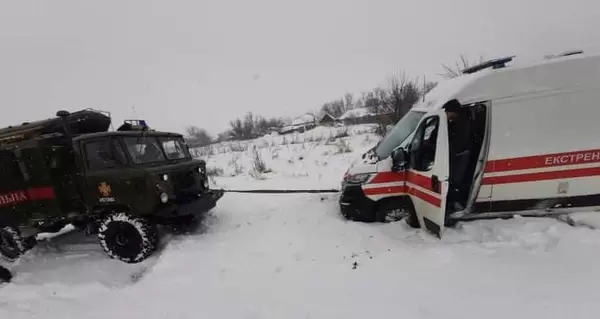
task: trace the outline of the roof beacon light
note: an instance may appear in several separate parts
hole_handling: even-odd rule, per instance
[[[462,71],[463,74],[471,74],[488,68],[499,69],[505,67],[507,63],[511,62],[514,58],[516,56],[511,56],[507,57],[489,60],[471,67],[467,68]]]

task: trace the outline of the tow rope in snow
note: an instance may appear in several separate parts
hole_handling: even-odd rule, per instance
[[[278,190],[272,189],[268,189],[246,190],[242,190],[222,189],[223,192],[228,193],[245,193],[268,194],[277,194],[300,193],[337,193],[341,190],[333,189],[316,189],[306,190],[298,189],[288,190],[276,189]]]

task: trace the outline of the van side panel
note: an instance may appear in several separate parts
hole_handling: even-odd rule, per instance
[[[478,203],[490,201],[490,211],[512,211],[553,208],[600,206],[600,88],[587,88],[555,90],[541,94],[505,99],[492,102],[493,115],[492,119],[490,147],[483,184],[492,188],[492,196],[488,198],[478,198]]]

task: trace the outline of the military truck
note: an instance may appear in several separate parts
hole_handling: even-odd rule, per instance
[[[192,225],[197,217],[215,207],[224,192],[209,189],[205,162],[192,158],[183,136],[175,133],[153,131],[141,120],[127,120],[116,130],[111,130],[111,115],[91,108],[75,112],[59,111],[53,118],[0,129],[0,254],[9,259],[15,259],[36,244],[35,237],[40,232],[58,232],[69,224],[97,236],[105,252],[111,257],[129,263],[136,263],[145,259],[155,251],[159,242],[158,225]]]

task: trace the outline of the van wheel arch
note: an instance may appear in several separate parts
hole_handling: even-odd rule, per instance
[[[393,197],[387,198],[381,200],[377,202],[376,211],[376,222],[389,222],[388,217],[392,217],[391,219],[395,218],[389,215],[392,211],[400,209],[405,210],[408,215],[404,217],[400,217],[400,219],[404,219],[407,223],[409,225],[414,228],[419,228],[419,226],[413,202],[409,196],[397,196]]]

